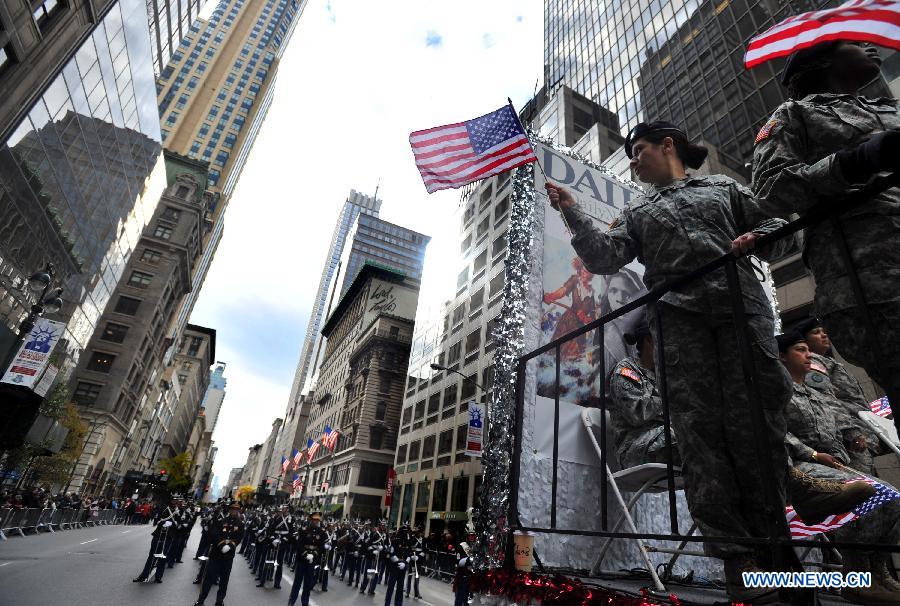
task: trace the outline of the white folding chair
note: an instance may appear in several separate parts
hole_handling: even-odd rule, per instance
[[[900,456],[900,439],[893,421],[877,415],[869,411],[858,411],[859,418],[875,432],[886,446],[891,449],[894,453]]]
[[[608,482],[623,514],[615,523],[611,532],[617,532],[624,522],[633,534],[638,532],[631,511],[639,499],[643,494],[666,492],[668,488],[667,477],[667,465],[660,463],[648,463],[628,468],[622,469],[613,452],[606,459],[606,469]],[[581,417],[597,456],[603,460],[599,437],[601,428],[601,410],[594,408],[585,408],[582,412]],[[649,571],[656,589],[664,592],[666,590],[649,557],[648,551],[659,551],[650,547],[638,538],[637,543],[641,555]],[[596,558],[590,573],[596,575],[611,544],[612,538],[606,538]],[[674,470],[675,476],[675,490],[682,490],[684,486],[679,467],[675,466]],[[607,444],[614,444],[608,412],[606,418]],[[627,504],[620,491],[634,493]],[[668,564],[670,570],[679,554],[680,550],[670,550],[676,555]],[[695,530],[693,525],[689,534]]]

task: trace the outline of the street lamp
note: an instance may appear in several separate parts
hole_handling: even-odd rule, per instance
[[[435,363],[430,364],[431,369],[438,371],[445,371],[454,373],[462,377],[466,381],[470,382],[472,384],[484,393],[488,391],[476,382],[473,378],[467,376],[455,369],[451,368]]]

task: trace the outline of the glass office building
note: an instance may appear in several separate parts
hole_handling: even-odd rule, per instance
[[[778,82],[780,60],[747,71],[743,65],[743,54],[749,39],[791,14],[826,7],[834,2],[799,0],[780,2],[765,0],[545,0],[545,79],[552,91],[565,84],[615,113],[623,135],[641,120],[668,120],[683,126],[692,138],[705,140],[719,148],[724,163],[736,171],[745,172],[744,165],[750,159],[755,134],[763,122],[785,96]]]
[[[165,182],[146,5],[140,0],[121,0],[112,7],[0,149],[0,317],[8,340],[34,300],[24,284],[29,274],[52,262],[58,282],[64,287],[64,308],[50,319],[67,321],[66,347],[73,358],[86,345],[147,222],[151,218]]]

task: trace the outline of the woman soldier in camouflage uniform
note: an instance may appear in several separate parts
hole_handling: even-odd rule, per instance
[[[661,320],[663,349],[656,358],[664,360],[672,425],[683,460],[686,496],[693,517],[704,536],[766,537],[772,533],[774,516],[783,514],[788,459],[784,445],[785,429],[783,410],[791,396],[791,380],[779,361],[771,305],[748,260],[742,258],[737,265],[762,400],[768,461],[757,460],[750,413],[751,404],[738,350],[732,307],[723,268],[662,297],[652,311]],[[670,122],[639,123],[626,138],[625,148],[636,176],[651,187],[624,210],[621,216],[606,233],[595,228],[567,190],[547,183],[551,205],[561,210],[574,234],[571,244],[592,273],[612,274],[636,258],[645,265],[644,282],[650,290],[730,252],[745,252],[754,246],[755,237],[774,231],[786,222],[763,214],[751,192],[727,176],[688,176],[684,169],[701,167],[708,150],[689,143],[686,134]],[[724,560],[728,593],[735,602],[761,598],[767,591],[744,588],[740,572],[769,568],[768,551],[731,543],[706,543],[706,553]],[[780,511],[771,511],[760,465],[768,465],[774,475]],[[778,241],[767,253],[777,257],[791,250],[793,239]]]

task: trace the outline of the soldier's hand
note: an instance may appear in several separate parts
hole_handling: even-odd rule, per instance
[[[840,462],[836,458],[829,454],[820,452],[816,452],[815,462],[829,467],[836,468],[840,467]]]
[[[853,447],[857,452],[861,452],[866,450],[868,446],[865,436],[859,435],[853,442]]]
[[[576,204],[576,201],[569,191],[546,181],[545,186],[552,207],[556,210],[560,210],[570,208]]]
[[[744,233],[732,242],[730,252],[735,256],[740,256],[748,253],[753,250],[756,246],[757,235],[751,232]]]

